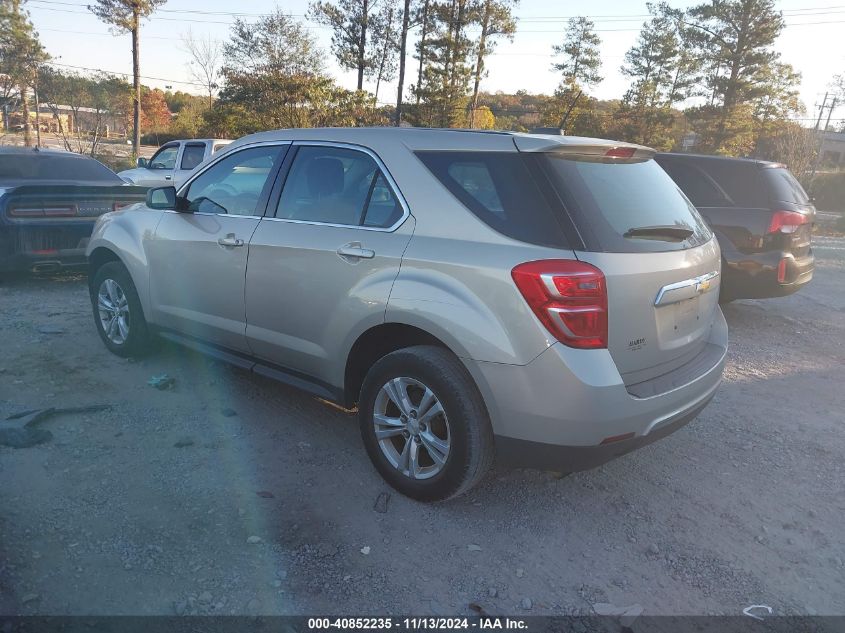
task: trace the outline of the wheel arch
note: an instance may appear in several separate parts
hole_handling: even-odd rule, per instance
[[[351,407],[357,402],[361,387],[368,371],[379,359],[392,352],[416,345],[431,345],[445,349],[460,357],[460,353],[440,338],[420,327],[398,322],[390,322],[377,325],[363,332],[354,342],[347,357],[344,374],[343,406]]]

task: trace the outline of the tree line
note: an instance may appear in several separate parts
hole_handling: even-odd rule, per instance
[[[304,24],[280,9],[254,20],[237,18],[225,43],[183,35],[182,48],[190,55],[189,74],[204,94],[171,106],[165,95],[143,88],[139,78],[140,23],[166,0],[96,0],[88,9],[116,30],[133,33],[133,86],[109,77],[84,77],[38,70],[48,58],[20,0],[0,0],[0,72],[7,83],[18,89],[23,105],[39,74],[51,77],[53,87],[89,81],[117,91],[110,106],[128,114],[136,148],[143,128],[165,127],[175,134],[236,137],[258,130],[289,127],[410,124],[419,126],[524,129],[539,126],[561,128],[568,134],[612,137],[666,149],[677,148],[685,136],[701,151],[740,155],[768,153],[793,145],[802,128],[789,120],[806,112],[798,97],[799,72],[781,60],[775,44],[786,25],[773,0],[708,0],[682,11],[662,2],[647,4],[649,16],[620,68],[630,85],[620,99],[600,101],[590,94],[601,81],[601,38],[589,17],[570,18],[549,55],[559,84],[553,95],[532,95],[522,90],[513,95],[489,94],[482,90],[497,43],[514,38],[518,0],[316,0],[309,5],[308,18],[331,29],[331,51],[324,51]],[[356,89],[345,89],[325,70],[329,53],[342,68],[356,73]],[[149,116],[156,106],[164,101],[177,114],[163,126],[162,116]],[[90,103],[103,104],[102,93],[89,87]],[[384,86],[395,81],[396,93],[385,94]],[[53,89],[42,79],[42,94]]]

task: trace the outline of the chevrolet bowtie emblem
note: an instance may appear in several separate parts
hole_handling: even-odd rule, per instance
[[[711,280],[703,280],[698,282],[696,288],[699,293],[703,293],[709,290],[711,285]]]

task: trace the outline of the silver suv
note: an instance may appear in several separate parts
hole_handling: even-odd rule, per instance
[[[110,351],[125,356],[146,352],[153,332],[243,367],[278,379],[357,411],[364,445],[376,469],[396,490],[420,500],[438,500],[461,494],[480,480],[496,455],[501,462],[560,471],[585,470],[662,437],[689,421],[707,404],[720,383],[727,345],[727,326],[717,303],[721,257],[716,240],[693,206],[655,162],[650,148],[585,138],[419,129],[301,129],[259,133],[231,144],[180,187],[150,190],[147,202],[102,216],[89,243],[90,289],[97,331]]]

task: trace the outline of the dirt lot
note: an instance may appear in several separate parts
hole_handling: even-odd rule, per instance
[[[39,423],[53,439],[29,448],[0,447],[0,614],[347,613],[469,614],[472,602],[492,613],[555,614],[591,613],[594,604],[641,605],[646,614],[735,614],[751,604],[769,604],[776,613],[845,614],[845,433],[845,238],[819,238],[817,277],[808,289],[783,300],[737,302],[725,308],[733,340],[724,384],[713,403],[690,425],[669,438],[591,472],[560,478],[548,473],[497,470],[471,495],[442,505],[421,505],[391,493],[367,461],[352,418],[294,390],[170,346],[138,363],[110,356],[96,336],[82,277],[10,280],[0,285],[0,420],[21,410],[109,403],[111,411],[57,416]],[[163,372],[176,378],[175,391],[157,391],[146,382]]]

